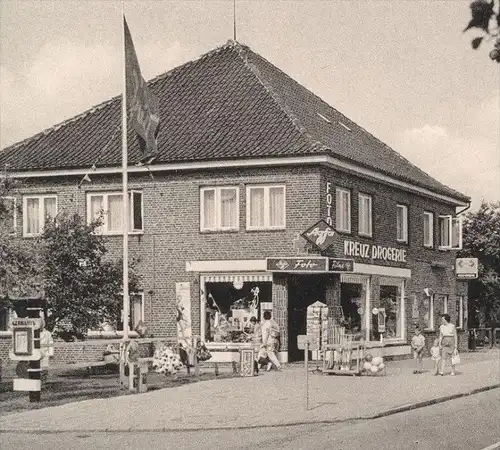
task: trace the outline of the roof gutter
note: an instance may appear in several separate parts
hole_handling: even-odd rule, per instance
[[[129,166],[128,173],[167,172],[189,170],[204,170],[230,168],[242,168],[297,165],[312,164],[322,165],[346,172],[407,191],[436,199],[458,207],[470,205],[470,200],[464,200],[448,195],[435,192],[428,188],[421,187],[398,179],[369,168],[364,167],[327,155],[314,155],[308,156],[274,157],[248,159],[220,160],[202,161],[192,161],[173,163],[161,163],[148,166]],[[78,169],[61,169],[37,171],[10,172],[10,176],[14,178],[37,178],[69,176],[75,176],[113,174],[121,174],[121,167],[102,167],[94,170],[82,168]]]

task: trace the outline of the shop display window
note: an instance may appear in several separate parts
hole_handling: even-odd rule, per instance
[[[365,336],[365,298],[364,285],[352,283],[341,283],[341,302],[343,319],[342,317],[342,324],[345,328],[345,333],[353,335],[353,340],[362,340]]]
[[[205,298],[206,302],[205,309],[205,342],[230,342],[234,343],[251,342],[253,330],[249,319],[253,316],[260,320],[261,315],[262,303],[269,304],[272,300],[272,282],[233,282],[205,282]]]
[[[385,322],[383,326],[379,325],[379,332],[382,333],[385,339],[402,338],[402,329],[401,325],[402,321],[401,314],[402,310],[401,305],[401,287],[397,286],[388,286],[380,285],[380,297],[379,318],[379,322]]]

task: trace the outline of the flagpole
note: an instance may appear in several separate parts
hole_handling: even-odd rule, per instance
[[[123,3],[122,4],[122,19],[123,41],[123,60],[122,62],[123,76],[122,111],[122,178],[123,200],[123,340],[128,340],[129,334],[129,288],[128,271],[129,267],[128,260],[129,217],[128,186],[128,170],[127,114],[126,83],[126,52],[125,33]]]

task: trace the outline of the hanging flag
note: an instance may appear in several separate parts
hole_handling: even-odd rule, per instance
[[[146,164],[152,161],[155,157],[157,153],[157,139],[159,120],[159,111],[158,102],[156,98],[151,92],[141,73],[138,60],[132,39],[126,20],[124,15],[125,51],[126,95],[128,111],[131,124],[138,135],[142,153],[141,162]]]

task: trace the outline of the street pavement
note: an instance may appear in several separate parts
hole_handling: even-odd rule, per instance
[[[422,450],[492,450],[500,447],[500,388],[446,402],[377,419],[338,424],[313,424],[253,429],[180,431],[110,432],[16,433],[0,433],[2,449],[31,450],[41,449],[66,450],[93,449],[104,448],[108,450],[130,448],[144,449],[149,448],[187,450],[207,449],[250,450],[255,449],[264,450],[295,449],[300,450],[309,448],[351,450],[367,449]]]
[[[234,429],[318,423],[340,423],[352,420],[373,418],[451,398],[467,395],[476,391],[500,386],[500,350],[491,350],[487,352],[464,354],[456,376],[434,377],[431,371],[431,361],[425,361],[426,373],[414,375],[412,361],[387,362],[387,375],[354,377],[350,376],[329,376],[309,374],[309,409],[306,411],[304,367],[299,365],[292,365],[279,372],[264,373],[252,378],[236,378],[208,381],[134,395],[84,401],[19,413],[8,414],[0,417],[0,431],[28,431],[32,432],[69,431],[93,432],[102,431],[162,431],[216,429]]]

